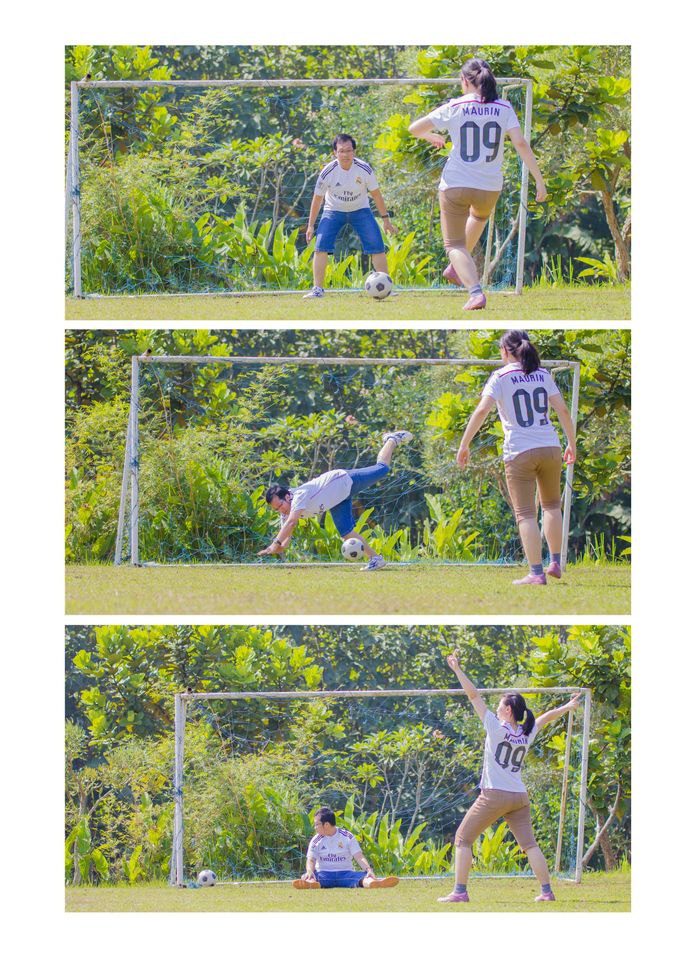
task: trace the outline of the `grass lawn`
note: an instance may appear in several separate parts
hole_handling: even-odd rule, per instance
[[[452,890],[452,881],[404,881],[396,888],[371,891],[358,889],[297,891],[287,884],[262,884],[230,885],[201,889],[174,889],[167,886],[84,887],[66,888],[66,911],[71,912],[297,912],[487,912],[630,912],[630,872],[590,874],[580,885],[557,881],[554,886],[557,902],[536,904],[537,884],[533,879],[479,880],[470,882],[470,904],[439,904],[436,899]]]
[[[158,567],[66,566],[66,614],[153,614],[194,615],[265,614],[289,615],[332,614],[400,615],[414,614],[511,614],[626,615],[630,613],[630,565],[569,565],[562,581],[552,581],[545,587],[513,587],[512,579],[524,573],[524,567],[389,567],[374,574],[364,574],[358,566],[290,568],[266,564],[255,567]]]
[[[630,287],[584,287],[527,289],[521,296],[491,293],[486,311],[469,313],[462,310],[467,294],[454,291],[435,291],[419,293],[404,293],[379,302],[357,293],[328,294],[323,300],[304,300],[298,295],[266,295],[249,297],[215,296],[177,296],[117,297],[86,299],[66,298],[66,321],[93,321],[110,320],[124,322],[187,320],[310,321],[377,320],[386,322],[412,320],[423,322],[449,320],[486,321],[489,317],[499,321],[582,320],[629,320],[631,316]]]

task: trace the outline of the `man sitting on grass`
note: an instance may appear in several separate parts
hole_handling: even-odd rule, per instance
[[[348,470],[338,469],[326,472],[293,489],[277,484],[269,487],[265,494],[266,503],[281,515],[281,527],[278,535],[268,547],[258,552],[258,556],[281,554],[288,546],[295,527],[300,519],[330,511],[335,525],[342,539],[355,538],[362,542],[369,562],[362,570],[371,572],[386,567],[386,561],[372,549],[361,535],[354,531],[354,521],[352,513],[352,497],[361,490],[374,484],[389,472],[393,453],[397,446],[410,442],[414,436],[409,432],[402,430],[383,434],[383,446],[378,454],[376,464],[364,468]]]
[[[314,826],[316,833],[311,840],[308,848],[305,872],[300,879],[293,880],[293,887],[300,890],[338,887],[345,888],[391,888],[398,884],[398,877],[376,878],[375,874],[363,853],[354,835],[346,829],[336,827],[336,818],[334,813],[329,807],[323,806],[316,811],[314,817]],[[360,871],[353,870],[353,861],[357,862],[364,870]]]

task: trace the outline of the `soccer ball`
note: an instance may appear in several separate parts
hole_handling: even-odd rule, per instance
[[[210,886],[215,886],[216,882],[216,873],[209,869],[203,869],[198,875],[198,884],[205,887]]]
[[[367,293],[375,299],[384,299],[391,293],[393,285],[392,279],[387,273],[374,271],[370,273],[366,279],[364,287]]]
[[[357,538],[350,538],[343,541],[341,550],[345,559],[351,561],[357,561],[362,559],[365,555],[365,551],[363,542]]]

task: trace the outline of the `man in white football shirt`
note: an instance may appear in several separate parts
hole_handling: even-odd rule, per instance
[[[459,466],[465,468],[470,460],[470,444],[493,408],[497,408],[504,434],[503,457],[508,490],[530,571],[526,576],[512,582],[517,585],[546,585],[546,575],[557,579],[561,577],[562,524],[561,493],[562,451],[559,437],[550,417],[550,408],[554,409],[567,439],[563,462],[570,465],[576,461],[576,435],[570,412],[549,371],[541,367],[538,351],[525,331],[511,329],[500,338],[500,353],[504,366],[494,372],[483,389],[481,400],[471,416],[460,443],[456,459]],[[537,520],[536,497],[537,488],[542,510],[544,532],[550,553],[550,562],[545,572],[542,561],[542,534]]]
[[[278,484],[270,486],[265,493],[266,503],[281,516],[281,527],[276,539],[266,548],[258,553],[258,557],[283,553],[289,544],[294,530],[299,520],[329,511],[342,539],[356,538],[362,542],[369,561],[364,571],[376,571],[386,566],[386,561],[374,551],[363,537],[355,531],[352,509],[352,497],[361,490],[374,484],[389,473],[393,453],[397,446],[410,442],[414,436],[409,432],[402,430],[383,434],[383,446],[378,454],[376,464],[365,468],[347,470],[339,469],[328,471],[293,489]]]
[[[480,787],[480,794],[459,825],[455,837],[455,888],[450,894],[437,900],[452,903],[468,902],[467,884],[472,862],[472,847],[475,840],[500,818],[504,819],[526,856],[534,873],[541,885],[541,893],[534,900],[543,902],[556,900],[550,882],[548,865],[533,835],[529,797],[522,779],[522,767],[527,751],[542,728],[568,712],[576,709],[580,693],[575,693],[570,701],[535,718],[520,693],[509,692],[501,697],[495,714],[488,708],[474,684],[461,669],[458,656],[455,652],[446,658],[485,729],[484,758]]]
[[[346,829],[337,827],[335,813],[329,808],[324,806],[315,812],[314,819],[315,834],[309,843],[306,860],[306,869],[301,878],[293,881],[293,887],[300,890],[338,887],[347,888],[389,888],[398,885],[398,877],[377,878],[354,835]],[[355,860],[363,870],[357,872],[352,865]]]
[[[314,287],[304,298],[318,298],[324,295],[324,281],[329,253],[333,253],[338,232],[346,224],[350,224],[357,233],[364,253],[371,254],[374,270],[387,273],[388,269],[385,247],[378,225],[369,205],[369,194],[373,198],[387,233],[393,234],[397,232],[391,221],[373,169],[368,163],[355,156],[356,141],[348,134],[340,134],[332,141],[334,159],[324,167],[318,176],[311,204],[306,235],[307,243],[311,242],[314,235],[317,216],[323,202],[324,208],[318,228],[313,264]]]
[[[415,136],[431,143],[439,150],[446,146],[446,138],[432,131],[446,130],[452,145],[439,185],[439,197],[442,233],[449,264],[443,274],[450,282],[467,287],[470,296],[464,307],[467,311],[486,307],[486,298],[482,290],[476,265],[470,253],[478,242],[500,195],[503,185],[502,167],[505,136],[509,137],[515,149],[535,179],[537,201],[542,202],[548,197],[545,184],[531,147],[522,134],[518,119],[510,101],[499,99],[495,79],[487,61],[473,58],[462,67],[460,80],[464,96],[451,100],[410,124],[409,130]]]

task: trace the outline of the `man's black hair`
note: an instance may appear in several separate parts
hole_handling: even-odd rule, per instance
[[[290,493],[290,489],[280,484],[274,484],[267,489],[264,496],[267,504],[271,504],[272,499],[275,496],[282,500]]]
[[[328,823],[335,827],[336,821],[336,817],[334,812],[328,806],[323,806],[316,811],[314,816],[319,819],[322,824]]]
[[[336,150],[339,143],[345,143],[350,142],[352,146],[353,150],[356,150],[356,142],[353,137],[345,133],[341,133],[335,137],[332,143],[332,148],[334,152]]]

